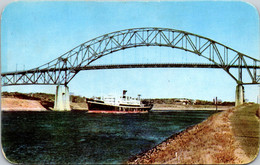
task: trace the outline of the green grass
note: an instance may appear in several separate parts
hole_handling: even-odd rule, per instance
[[[256,115],[256,112],[260,109],[259,104],[251,104],[247,105],[244,105],[237,108],[234,112],[234,113],[231,117],[231,122],[232,128],[236,138],[240,143],[247,156],[251,159],[255,159],[259,151],[259,123],[259,119]]]

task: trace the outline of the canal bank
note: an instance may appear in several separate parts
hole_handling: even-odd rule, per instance
[[[53,107],[54,103],[40,100],[24,99],[12,97],[1,97],[1,110],[4,111],[48,111],[53,110]],[[71,103],[70,105],[72,110],[80,110],[87,111],[88,109],[87,104],[85,103]]]
[[[1,101],[1,111],[47,111],[47,110],[42,103],[38,100],[21,99],[19,98],[3,98],[2,96]]]
[[[11,97],[2,97],[1,100],[1,110],[6,111],[45,111],[52,110],[53,108],[54,103],[50,101],[45,101],[34,99],[26,99]],[[156,112],[171,111],[180,111],[188,110],[192,111],[197,110],[204,110],[215,111],[217,106],[213,105],[185,105],[165,104],[155,104],[153,108],[152,107],[152,111]],[[79,103],[71,102],[70,105],[72,110],[78,110],[87,111],[88,107],[86,103]],[[218,105],[217,110],[221,110],[221,111],[230,109],[233,106],[219,106]]]
[[[170,137],[155,147],[132,158],[126,163],[130,164],[217,164],[221,163],[230,164],[245,164],[254,160],[258,153],[259,147],[259,105],[253,104],[248,104],[218,113],[213,115],[201,123],[191,127],[176,135]]]

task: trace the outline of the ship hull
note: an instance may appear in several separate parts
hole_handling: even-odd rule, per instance
[[[88,106],[89,110],[88,112],[91,113],[145,113],[149,112],[152,108],[152,104],[151,106],[143,106],[145,107],[139,106],[128,106],[126,105],[122,106],[118,106],[110,105],[103,103],[92,101],[87,101]]]

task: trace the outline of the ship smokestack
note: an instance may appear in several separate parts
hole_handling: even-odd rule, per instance
[[[123,97],[124,99],[127,91],[127,90],[123,90]]]
[[[141,100],[141,97],[140,99],[141,95],[142,94],[138,94],[138,100]]]

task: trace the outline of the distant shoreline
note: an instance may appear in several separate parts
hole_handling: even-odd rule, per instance
[[[152,111],[157,111],[155,112],[164,111],[175,111],[182,110],[180,111],[188,110],[186,111],[192,110],[190,111],[199,110],[212,111],[216,111],[216,106],[214,105],[182,105],[166,104],[155,104],[153,108],[152,107]],[[227,110],[234,107],[235,106],[222,106],[218,105],[217,108],[217,110],[222,110],[220,111]]]
[[[12,97],[1,97],[1,110],[4,111],[51,111],[54,107],[50,107],[46,108],[46,106],[43,106],[41,101],[40,100],[36,100],[24,99]],[[212,111],[216,111],[216,106],[214,105],[185,105],[165,104],[155,104],[153,108],[152,109],[153,112],[174,111],[192,111],[199,110]],[[87,104],[85,103],[71,103],[71,106],[72,110],[78,110],[87,111],[88,109]],[[234,106],[218,106],[218,111],[228,110],[229,109],[233,107]]]

